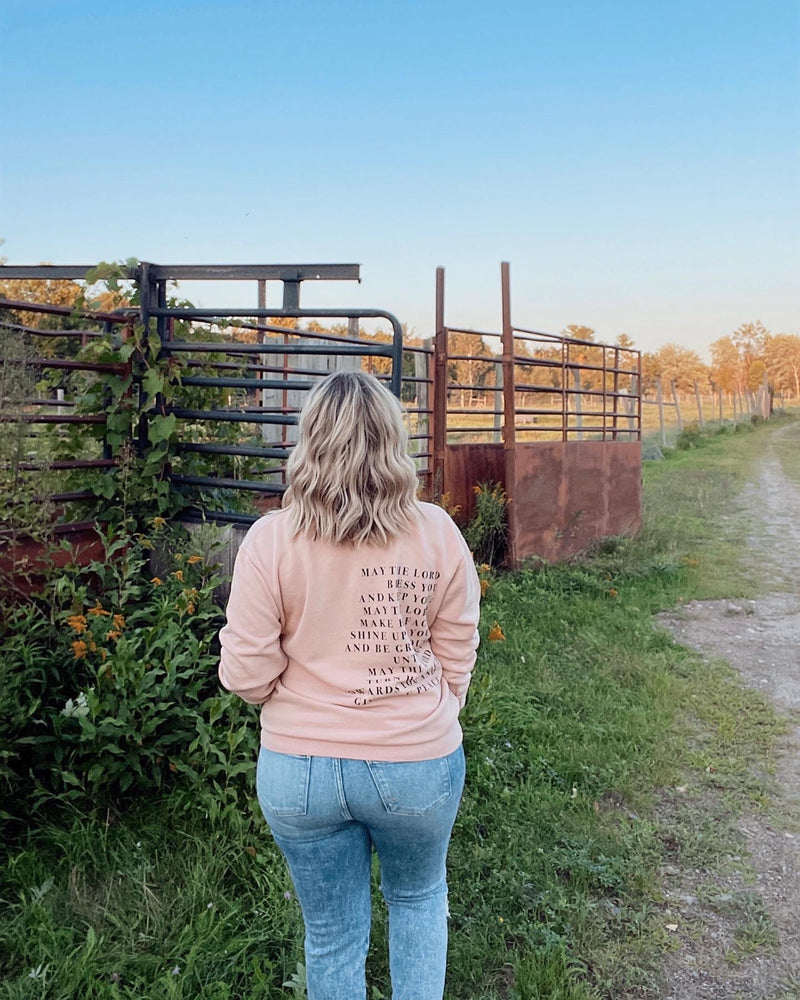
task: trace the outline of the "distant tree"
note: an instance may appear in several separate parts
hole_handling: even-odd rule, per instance
[[[12,300],[36,304],[47,304],[64,307],[74,308],[83,295],[83,287],[74,281],[47,279],[16,279],[2,280],[2,274],[0,270],[0,297]],[[31,314],[20,311],[14,314],[19,318],[15,321],[29,324]]]
[[[595,330],[588,326],[577,324],[568,324],[561,332],[561,336],[568,337],[574,339],[586,341],[593,341],[595,336]]]
[[[800,398],[800,336],[784,334],[767,335],[764,350],[764,359],[769,380],[774,388],[784,393],[794,394],[795,398]]]
[[[484,396],[487,391],[494,388],[494,367],[496,362],[483,338],[472,334],[453,332],[448,336],[448,353],[450,357],[448,364],[448,382],[470,387],[459,389],[460,407],[474,404],[476,395]],[[452,355],[462,355],[460,360],[453,359]]]
[[[515,379],[519,384],[538,385],[559,388],[561,384],[563,371],[562,366],[562,346],[559,341],[543,342],[516,340],[515,345],[515,354],[543,363],[539,364],[517,364]]]
[[[758,388],[762,383],[765,369],[764,356],[767,338],[769,333],[760,321],[742,323],[730,337],[738,351],[741,365],[740,381],[743,387],[752,391]]]
[[[630,349],[635,347],[633,339],[623,332],[616,337],[615,345],[621,348]]]
[[[84,288],[76,282],[51,279],[10,279],[0,282],[0,298],[34,304],[45,304],[73,309],[82,302]],[[43,330],[80,329],[83,325],[80,319],[68,315],[54,315],[28,312],[24,310],[5,307],[0,300],[0,320],[7,322]],[[33,350],[38,356],[53,357],[59,355],[69,356],[77,353],[81,346],[80,338],[37,337]]]
[[[714,342],[710,346],[712,361],[710,368],[710,377],[715,387],[719,390],[732,393],[743,389],[743,373],[744,369],[738,348],[731,337],[723,337]]]
[[[656,392],[657,381],[660,375],[659,361],[655,352],[646,352],[642,354],[641,362],[642,366],[642,383],[641,390],[643,394],[650,395]]]
[[[669,391],[670,383],[674,381],[677,389],[687,392],[692,390],[695,382],[699,383],[702,389],[707,386],[709,374],[708,369],[696,352],[673,343],[669,343],[662,346],[656,353],[654,359],[655,368],[661,379],[665,391]]]
[[[731,339],[739,354],[740,358],[746,367],[756,359],[763,357],[764,350],[769,333],[760,321],[742,323],[731,335]]]
[[[570,324],[561,331],[561,336],[589,343],[583,344],[570,344],[568,348],[568,354],[570,362],[592,367],[580,370],[580,382],[582,390],[602,389],[603,377],[602,373],[603,361],[603,350],[601,346],[589,346],[594,340],[595,332],[593,328],[579,324]]]

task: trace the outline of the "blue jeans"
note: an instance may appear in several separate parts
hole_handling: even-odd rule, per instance
[[[445,864],[448,844],[463,788],[465,767],[462,747],[446,757],[419,762],[393,763],[280,754],[260,748],[256,783],[259,801],[274,838],[286,858],[304,916],[306,969],[309,1000],[364,1000],[366,993],[365,966],[371,923],[371,850],[374,845],[380,862],[381,888],[389,914],[389,953],[393,1000],[439,1000],[443,997],[447,943],[447,889]]]

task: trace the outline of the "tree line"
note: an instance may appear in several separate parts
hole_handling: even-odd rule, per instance
[[[710,344],[711,363],[707,365],[696,351],[671,342],[652,352],[642,352],[642,392],[653,395],[659,378],[664,387],[674,382],[678,392],[693,392],[696,382],[701,392],[747,393],[757,391],[766,382],[772,391],[794,399],[800,398],[800,335],[769,332],[760,321],[742,323],[733,333]],[[623,332],[611,346],[597,343],[593,328],[572,323],[561,331],[560,336],[582,343],[569,343],[569,363],[582,366],[580,378],[582,389],[609,389],[614,376],[602,369],[632,369],[634,341]],[[456,332],[449,334],[448,353],[465,358],[449,361],[448,378],[451,384],[474,387],[472,391],[458,390],[464,402],[475,403],[474,394],[484,395],[500,382],[497,372],[499,357],[480,336]],[[74,307],[81,306],[109,310],[130,304],[123,293],[105,291],[87,295],[88,289],[75,282],[0,280],[0,297]],[[559,341],[534,341],[522,338],[515,340],[516,364],[515,377],[518,384],[537,384],[561,389],[563,349]],[[74,353],[80,345],[57,338],[41,346],[42,354]],[[326,328],[312,321],[307,327],[310,332],[334,337],[347,336],[350,331],[345,324]],[[67,328],[80,322],[68,317],[41,317],[35,323],[41,328]],[[377,374],[385,374],[391,365],[387,358],[368,359],[365,364]],[[374,332],[358,329],[360,339],[390,341],[392,335],[380,329]],[[296,320],[272,318],[269,325],[286,327],[288,333],[297,328]],[[255,330],[229,330],[235,339],[257,339]],[[405,343],[417,347],[423,343],[414,331],[406,331]],[[413,374],[413,358],[404,358],[404,374]],[[17,322],[24,321],[23,315],[5,314]]]

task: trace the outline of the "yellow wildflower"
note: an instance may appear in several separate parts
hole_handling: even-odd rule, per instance
[[[195,611],[195,606],[193,603],[189,603],[186,610],[188,614],[193,614]]]
[[[491,565],[484,563],[477,568],[480,573],[491,573]]]
[[[182,582],[184,577],[183,571],[181,570],[176,570],[178,571],[174,571],[171,575],[175,577],[177,579]]]
[[[111,612],[103,609],[99,600],[98,600],[93,608],[88,609],[87,614],[97,617],[102,616],[111,617]]]
[[[116,640],[120,638],[122,634],[121,630],[113,629],[106,632],[106,640]]]
[[[72,644],[75,659],[80,659],[85,657],[88,651],[88,647],[86,642],[82,640],[75,640]]]
[[[614,588],[610,588],[607,592],[608,596],[612,598],[616,598],[618,595],[618,590]]]
[[[83,615],[74,615],[67,618],[67,623],[76,633],[80,634],[86,631],[87,626],[86,617]]]
[[[483,491],[481,486],[480,485],[477,485],[473,486],[473,492],[476,496],[481,494]]]
[[[485,596],[487,592],[490,587],[490,581],[486,579],[482,579],[480,582],[481,596]]]
[[[179,552],[175,554],[175,560],[179,562],[183,560],[183,554]]]
[[[124,629],[125,625],[125,619],[123,615],[119,614],[114,614],[112,620],[114,628],[120,630]]]
[[[195,564],[199,562],[202,562],[203,558],[201,555],[192,555],[188,557],[187,562],[190,564]]]
[[[156,576],[151,579],[151,583],[156,587],[161,586],[163,585],[163,581],[157,576]]]
[[[488,640],[493,642],[498,641],[504,641],[506,638],[500,625],[496,620],[488,634]]]
[[[164,518],[159,516],[152,517],[151,523],[155,528],[161,528],[165,526],[167,522]]]

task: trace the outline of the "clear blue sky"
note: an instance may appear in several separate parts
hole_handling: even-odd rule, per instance
[[[9,263],[86,263],[134,256],[162,263],[361,263],[363,284],[309,288],[303,303],[389,308],[424,336],[432,333],[435,266],[447,267],[447,320],[488,330],[500,327],[499,262],[510,260],[515,323],[556,332],[570,322],[593,326],[604,341],[626,332],[646,351],[672,340],[699,350],[745,321],[760,319],[774,332],[798,333],[800,4],[795,0],[497,0],[490,2],[344,0],[191,0],[120,2],[3,0],[0,9],[0,234]],[[234,300],[231,288],[187,286],[183,292],[206,306]]]

